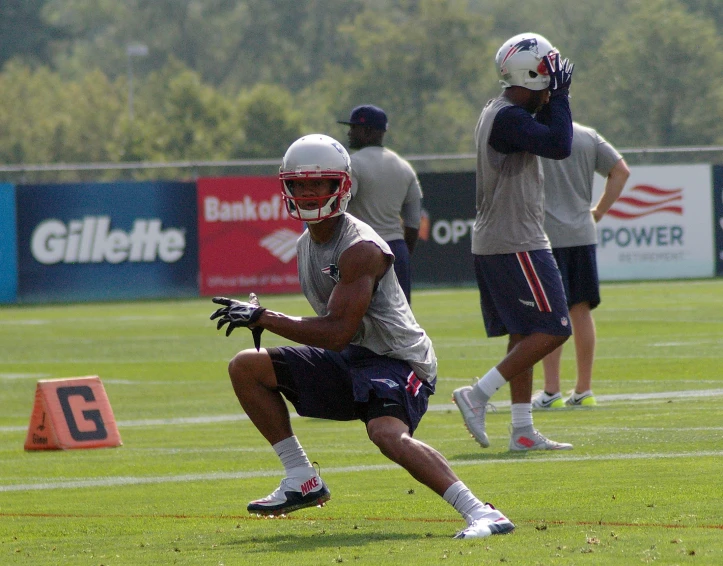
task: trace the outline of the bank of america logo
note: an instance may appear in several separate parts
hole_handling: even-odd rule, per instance
[[[260,240],[259,244],[270,252],[275,257],[283,263],[289,263],[296,255],[296,243],[301,234],[295,232],[286,228],[282,228],[271,233]]]
[[[682,198],[683,189],[664,189],[648,185],[636,185],[623,196],[619,197],[615,203],[609,210],[607,215],[620,219],[634,219],[660,212],[668,212],[679,215],[683,215]]]

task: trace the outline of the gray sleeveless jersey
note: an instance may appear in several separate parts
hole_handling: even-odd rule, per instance
[[[398,283],[391,264],[374,293],[371,302],[351,343],[368,349],[378,354],[408,362],[419,378],[432,383],[436,380],[437,359],[430,339],[422,328],[418,325]],[[335,285],[341,279],[338,268],[340,255],[347,249],[360,241],[370,241],[377,245],[385,255],[393,256],[388,244],[366,224],[348,214],[344,214],[338,224],[331,240],[322,244],[314,243],[307,229],[300,237],[297,244],[299,277],[302,290],[317,315],[322,316],[326,314],[327,304]]]
[[[593,129],[586,127],[574,122],[573,131],[572,154],[564,160],[542,159],[545,181],[545,229],[553,248],[590,245],[597,243],[597,234],[596,227],[591,211],[595,171],[605,178],[622,157],[620,153]]]
[[[495,255],[550,248],[550,244],[543,229],[544,213],[543,173],[540,158],[528,152],[519,152],[504,154],[495,150],[488,142],[495,117],[501,109],[512,105],[505,98],[499,97],[488,102],[481,114],[475,132],[477,151],[476,190],[476,216],[472,239],[472,253],[478,255]]]

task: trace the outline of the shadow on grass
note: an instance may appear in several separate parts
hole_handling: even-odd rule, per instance
[[[266,553],[270,550],[278,552],[298,553],[302,550],[307,550],[325,548],[336,548],[357,547],[384,542],[412,541],[424,538],[437,538],[437,536],[430,533],[424,534],[418,534],[394,532],[370,532],[365,529],[358,532],[348,533],[331,533],[323,530],[312,534],[278,534],[243,536],[233,541],[223,543],[224,546],[232,547],[245,546],[244,553]]]

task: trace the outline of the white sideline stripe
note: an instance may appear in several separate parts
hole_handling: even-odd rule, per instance
[[[231,480],[281,476],[283,470],[277,469],[272,471],[236,472],[200,474],[185,474],[170,476],[141,477],[129,476],[122,476],[97,479],[79,479],[63,481],[12,485],[0,485],[0,492],[8,492],[96,487],[114,487],[126,485],[156,484],[201,481]],[[723,456],[723,450],[719,451],[702,451],[666,454],[620,454],[593,456],[553,456],[545,458],[523,459],[490,459],[455,462],[451,463],[453,468],[462,466],[498,464],[515,464],[565,462],[601,461],[714,457]],[[403,469],[395,464],[372,465],[326,468],[324,472],[325,476],[331,474],[399,470]]]
[[[719,396],[723,396],[723,389],[711,389],[709,390],[671,391],[665,392],[626,394],[595,395],[596,400],[603,403],[613,401],[655,400],[660,399],[695,398],[704,397]],[[452,403],[440,405],[430,405],[427,411],[439,411],[452,409],[456,409],[456,405]],[[492,400],[491,404],[497,407],[510,406],[510,401],[501,401],[499,402]]]
[[[205,424],[242,421],[249,420],[246,414],[236,414],[234,415],[227,415],[188,417],[161,419],[149,419],[116,421],[119,428]],[[674,391],[655,393],[623,394],[596,395],[597,402],[640,400],[708,397],[715,396],[723,396],[723,389],[710,389],[706,390]],[[445,411],[456,410],[456,405],[452,403],[429,405],[428,411]],[[18,432],[27,430],[27,426],[0,426],[0,432]],[[506,407],[510,406],[510,401],[504,400],[491,403],[497,407]],[[295,413],[291,413],[292,419],[299,416]]]

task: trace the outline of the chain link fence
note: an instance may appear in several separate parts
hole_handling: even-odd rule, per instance
[[[168,162],[73,163],[26,164],[0,165],[0,181],[17,184],[44,183],[161,180],[191,181],[202,177],[273,175],[277,173],[281,161],[279,157],[263,159],[244,159],[217,161],[191,160]],[[630,148],[618,149],[630,165],[690,164],[700,163],[723,164],[723,146],[701,146],[697,147]],[[475,153],[459,154],[404,155],[406,159],[413,163],[418,172],[474,171],[475,165]]]

